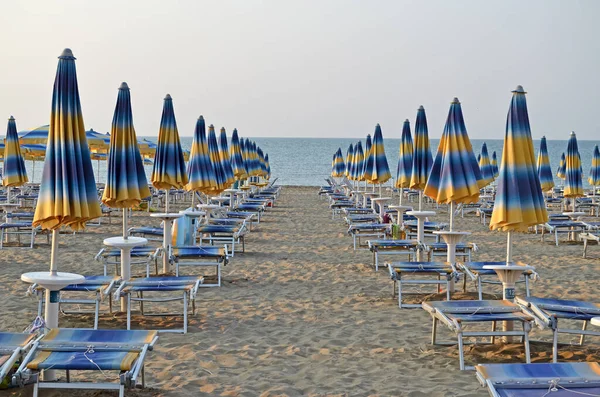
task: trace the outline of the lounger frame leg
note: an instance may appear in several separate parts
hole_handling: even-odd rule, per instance
[[[459,366],[460,370],[464,370],[465,369],[464,358],[464,346],[462,332],[458,332],[457,335],[458,339],[459,359]]]
[[[582,333],[580,337],[579,345],[582,346],[585,340],[585,333]],[[588,323],[588,321],[586,320],[583,321],[582,331],[586,331]]]

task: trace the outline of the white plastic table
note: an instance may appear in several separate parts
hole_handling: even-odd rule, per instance
[[[198,203],[197,208],[206,212],[206,218],[205,220],[207,224],[213,211],[222,208],[218,205],[208,204],[199,204]]]
[[[153,213],[149,215],[154,218],[160,218],[163,222],[163,273],[166,274],[169,272],[169,249],[171,245],[171,233],[173,220],[174,220],[183,216],[183,214],[177,213]]]
[[[140,237],[136,237],[130,236],[126,239],[121,236],[104,239],[104,244],[110,247],[120,248],[121,252],[121,277],[123,281],[129,281],[131,277],[131,250],[135,247],[147,244],[147,239]],[[127,309],[125,298],[121,298],[121,311],[125,312]]]

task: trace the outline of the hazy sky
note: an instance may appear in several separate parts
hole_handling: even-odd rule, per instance
[[[502,138],[512,88],[521,83],[527,91],[533,138],[567,139],[573,129],[581,140],[600,136],[600,22],[600,1],[479,1],[278,0],[204,1],[57,1],[41,0],[37,1],[5,1],[0,8],[1,43],[0,80],[0,115],[16,117],[19,131],[48,123],[52,88],[58,56],[66,46],[72,49],[77,59],[78,78],[86,128],[109,132],[119,84],[125,80],[130,87],[137,135],[157,136],[164,94],[172,94],[180,135],[191,135],[199,114],[218,127],[237,128],[243,136],[310,137],[364,137],[380,122],[385,137],[399,138],[403,121],[408,117],[413,124],[419,104],[426,107],[431,138],[439,138],[453,96],[460,98],[469,134],[473,138]]]

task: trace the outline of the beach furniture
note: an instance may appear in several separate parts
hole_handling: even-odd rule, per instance
[[[562,333],[564,334],[579,335],[579,345],[583,345],[586,335],[596,336],[600,336],[600,330],[588,330],[587,327],[593,317],[600,316],[600,304],[584,301],[548,298],[530,297],[517,297],[514,302],[523,307],[532,315],[536,316],[547,327],[553,331],[553,362],[557,362],[558,350],[558,334]],[[581,329],[565,327],[562,320],[559,328],[559,319],[566,320],[583,321]]]
[[[458,243],[455,247],[455,256],[463,258],[466,261],[470,262],[472,257],[472,253],[477,251],[479,249],[475,243]],[[431,243],[426,245],[426,249],[428,253],[428,260],[431,261],[432,257],[440,256],[443,257],[447,257],[448,245],[444,242],[437,242],[435,243]]]
[[[59,303],[61,312],[68,314],[94,314],[94,321],[93,330],[98,328],[100,305],[108,297],[109,310],[112,314],[112,294],[117,287],[120,281],[119,277],[105,276],[86,276],[83,282],[76,284],[68,285],[60,290]],[[37,314],[40,318],[44,312],[45,298],[46,289],[41,286],[33,283],[29,288],[28,292],[38,297],[38,312]],[[94,306],[94,311],[85,311],[81,310],[71,311],[63,310],[68,305],[79,307],[82,306]],[[85,297],[81,297],[82,293]],[[88,297],[92,294],[92,298]]]
[[[371,212],[371,213],[354,214],[350,214],[345,217],[344,219],[345,221],[348,225],[362,223],[370,223],[377,222],[379,219],[379,215]]]
[[[170,329],[160,330],[164,332],[187,333],[188,325],[188,307],[191,303],[192,311],[192,316],[195,312],[195,301],[198,289],[203,282],[203,277],[197,276],[187,276],[177,277],[167,276],[165,277],[135,278],[126,281],[122,281],[119,287],[114,294],[114,298],[117,299],[124,297],[126,300],[127,324],[127,330],[131,330],[131,324],[132,302],[139,302],[140,311],[142,315],[153,316],[177,316],[181,315],[183,318],[183,328],[179,329]],[[158,312],[148,313],[144,308],[146,302],[157,303],[169,303],[167,302],[182,301],[183,305],[182,313],[172,313]]]
[[[394,296],[397,286],[399,308],[408,308],[421,307],[421,303],[413,304],[403,302],[403,293],[405,293],[403,286],[410,285],[414,285],[418,286],[425,285],[437,285],[436,292],[440,292],[440,287],[445,284],[446,290],[446,299],[451,300],[450,289],[450,283],[457,278],[458,274],[452,264],[444,262],[393,262],[391,263],[386,263],[390,276],[394,283]],[[419,290],[420,294],[424,292]]]
[[[353,237],[353,246],[354,250],[363,249],[368,249],[368,246],[361,244],[361,238],[370,237],[375,238],[373,239],[381,238],[381,239],[385,238],[390,229],[391,224],[372,223],[358,223],[358,224],[350,224],[347,233]]]
[[[158,228],[152,227],[132,227],[128,229],[128,235],[135,236],[143,237],[150,241],[158,241],[163,242],[163,236],[164,232],[162,227]]]
[[[191,246],[171,247],[170,260],[175,266],[176,274],[178,277],[180,273],[180,266],[190,266],[215,267],[216,273],[216,282],[211,284],[202,284],[203,287],[221,286],[221,267],[228,264],[228,252],[226,244],[225,246]]]
[[[379,255],[400,255],[404,254],[408,256],[408,260],[410,261],[414,259],[418,249],[425,249],[416,240],[403,240],[383,239],[367,240],[369,249],[373,254],[373,265],[376,271],[378,271],[379,263]]]
[[[231,246],[231,256],[235,256],[235,250],[236,244],[242,244],[242,252],[245,252],[245,237],[247,230],[244,222],[241,224],[234,225],[212,224],[198,224],[196,230],[196,236],[201,247],[206,242],[212,246],[216,242],[226,244]]]
[[[507,262],[474,262],[467,261],[463,262],[458,262],[456,266],[458,270],[465,274],[463,285],[463,291],[466,291],[467,278],[476,283],[478,294],[478,299],[483,300],[483,284],[502,285],[498,278],[495,270],[487,269],[483,267],[490,265],[505,265]],[[511,264],[524,266],[523,276],[517,283],[525,283],[525,290],[526,296],[530,296],[530,280],[534,279],[538,276],[533,270],[526,268],[526,264],[519,262],[515,262]]]
[[[445,325],[456,335],[459,353],[459,365],[461,370],[465,370],[464,353],[465,338],[491,338],[490,342],[494,344],[495,336],[514,336],[521,337],[524,346],[526,363],[530,363],[529,333],[535,320],[535,318],[518,305],[508,300],[479,300],[477,301],[437,301],[423,302],[421,307],[431,315],[433,320],[432,333],[432,344],[448,344],[437,340],[438,321]],[[499,321],[513,321],[522,323],[522,330],[498,330],[495,324]],[[489,323],[493,323],[490,331],[472,329],[471,325],[477,323]],[[470,330],[465,330],[468,325]]]
[[[13,369],[15,365],[21,360],[34,342],[38,337],[34,334],[6,332],[0,332],[0,382],[3,382]]]
[[[549,220],[542,229],[542,235],[541,240],[544,241],[545,231],[551,234],[554,234],[555,241],[555,245],[558,246],[559,244],[559,234],[566,234],[570,240],[576,240],[576,236],[580,233],[586,230],[586,226],[581,221],[559,220]]]
[[[236,211],[247,212],[255,214],[257,218],[257,223],[260,223],[260,220],[262,216],[266,209],[266,205],[262,204],[242,203],[234,207],[233,211]]]
[[[124,396],[125,388],[135,388],[141,377],[141,384],[144,388],[144,362],[149,350],[152,350],[158,339],[157,331],[93,330],[71,329],[52,329],[39,340],[34,342],[30,350],[13,376],[13,383],[22,386],[27,383],[34,382],[33,396],[38,397],[40,389],[57,389],[118,390],[120,397]],[[118,382],[71,382],[71,373],[75,371],[93,371],[105,375],[109,371],[118,371]],[[43,370],[66,370],[66,381],[43,381],[41,374]]]
[[[150,277],[150,267],[154,262],[155,272],[158,276],[158,258],[163,252],[162,247],[157,247],[142,246],[138,247],[135,247],[130,250],[131,260],[130,265],[136,265],[141,264],[146,266],[146,277]],[[95,257],[95,260],[101,262],[104,268],[103,275],[107,277],[108,271],[108,266],[115,265],[115,275],[119,275],[121,260],[121,250],[109,247],[106,247],[101,249]]]
[[[590,241],[595,242],[600,245],[600,235],[588,232],[586,233],[581,233],[579,236],[581,240],[582,240],[584,244],[583,251],[583,258],[587,258],[587,248],[589,244]]]
[[[0,224],[0,249],[5,248],[5,238],[7,242],[11,236],[17,236],[17,246],[23,248],[33,248],[37,234],[42,232],[41,227],[33,227],[31,220],[26,222],[18,222],[4,223]],[[29,245],[21,245],[21,236],[25,235],[29,237]],[[47,242],[49,245],[49,234],[45,233],[47,237]]]
[[[600,364],[592,362],[574,362],[572,363],[544,363],[522,364],[481,364],[475,366],[476,375],[481,385],[487,387],[491,397],[523,397],[546,396],[550,397],[583,396],[595,396],[600,395]]]
[[[424,239],[429,238],[434,238],[436,242],[440,242],[440,237],[432,232],[436,231],[446,230],[450,224],[443,222],[424,222]],[[418,225],[416,220],[411,220],[403,222],[406,229],[406,233],[408,239],[412,238],[416,239],[418,235]]]

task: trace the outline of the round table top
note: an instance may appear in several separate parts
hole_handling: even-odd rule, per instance
[[[184,215],[180,213],[151,213],[150,216],[155,218],[159,218],[165,220],[170,220],[182,217]]]
[[[240,189],[225,189],[224,192],[229,193],[239,193],[240,191]]]
[[[16,203],[0,203],[0,206],[3,207],[8,208],[15,207],[19,207],[20,205]]]
[[[238,189],[243,190],[249,190],[252,188],[249,186],[242,186]]]
[[[382,201],[387,201],[393,199],[390,197],[380,197],[378,198],[373,198],[372,201],[377,201],[375,202]]]
[[[188,209],[180,211],[180,214],[193,217],[200,217],[205,215],[205,212],[203,211],[195,210],[191,209]]]
[[[56,274],[52,274],[48,271],[43,271],[41,272],[31,272],[22,274],[21,280],[25,282],[38,284],[43,287],[50,290],[59,290],[68,285],[81,283],[85,280],[84,276],[78,274],[62,272],[57,272]]]
[[[590,320],[591,324],[592,324],[596,326],[600,326],[600,317],[594,317]]]
[[[388,208],[390,209],[397,210],[401,210],[408,211],[413,209],[413,207],[412,206],[396,205],[389,205]]]
[[[375,192],[362,192],[360,193],[364,196],[378,196],[379,194]]]
[[[568,216],[572,218],[575,217],[579,217],[584,216],[587,214],[584,212],[563,212],[562,215]]]
[[[227,201],[231,198],[228,197],[216,196],[215,197],[211,197],[211,200],[219,201],[219,202],[223,201]]]
[[[518,271],[522,272],[526,270],[532,270],[536,269],[532,266],[527,265],[523,266],[524,265],[508,264],[510,265],[504,264],[497,264],[493,265],[484,265],[483,268],[486,269],[490,270],[509,271]]]
[[[417,211],[411,210],[413,211],[406,211],[407,215],[411,215],[417,217],[417,218],[421,217],[425,217],[432,216],[436,215],[436,212],[432,211]]]
[[[197,208],[207,210],[217,209],[222,208],[218,205],[212,204],[199,204],[198,203]]]
[[[108,246],[120,248],[131,248],[147,244],[148,239],[140,237],[135,237],[131,236],[126,239],[121,236],[113,237],[104,239],[103,243]]]

